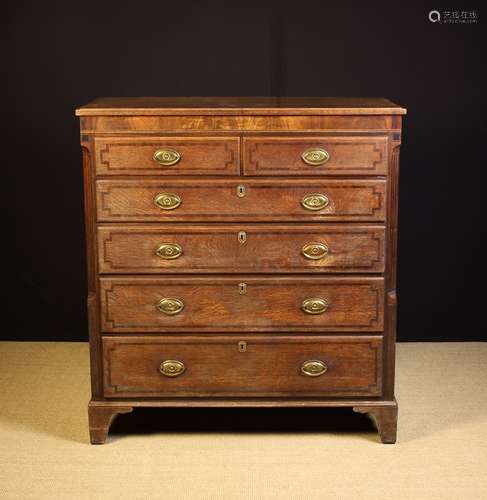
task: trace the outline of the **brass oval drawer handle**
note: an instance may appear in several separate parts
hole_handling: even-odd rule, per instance
[[[176,259],[182,255],[183,251],[182,247],[178,244],[166,243],[162,243],[156,250],[156,255],[163,259],[167,260],[171,260]]]
[[[156,151],[153,156],[154,161],[158,163],[163,166],[170,166],[174,165],[179,162],[181,158],[181,154],[177,151],[173,149],[169,148],[164,148],[166,149],[161,149]]]
[[[160,365],[160,372],[164,375],[168,377],[175,377],[181,375],[185,370],[185,366],[183,362],[176,360],[164,360]]]
[[[322,148],[309,148],[302,153],[301,158],[303,162],[309,165],[314,166],[318,166],[322,165],[327,162],[330,158],[330,154],[326,150]]]
[[[175,209],[181,205],[182,199],[178,195],[170,193],[161,193],[156,195],[154,199],[154,204],[159,208],[163,210],[171,210]]]
[[[308,360],[303,363],[301,367],[301,372],[306,375],[312,377],[316,377],[324,374],[328,369],[327,365],[323,362],[319,360]]]
[[[174,298],[162,298],[156,305],[157,310],[162,313],[168,315],[175,315],[180,313],[184,308],[184,304],[181,300]]]
[[[308,314],[321,314],[326,311],[328,307],[328,303],[327,299],[321,298],[308,298],[303,301],[301,306],[303,311]]]
[[[329,199],[326,195],[319,193],[313,193],[303,196],[301,201],[301,205],[306,209],[315,211],[325,209],[329,204]]]
[[[312,260],[318,260],[323,258],[327,255],[329,251],[329,247],[325,244],[321,243],[306,243],[302,248],[302,255],[306,258]]]

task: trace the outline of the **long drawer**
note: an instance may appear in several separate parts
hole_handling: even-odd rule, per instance
[[[188,397],[221,396],[231,397],[304,396],[380,396],[382,383],[382,337],[366,337],[278,336],[249,336],[244,334],[240,337],[224,335],[203,337],[185,336],[172,337],[116,336],[103,338],[104,366],[104,397]]]
[[[384,179],[303,180],[253,179],[239,178],[230,180],[224,179],[172,180],[137,179],[97,180],[96,185],[97,217],[99,221],[113,222],[124,221],[130,222],[209,221],[309,221],[385,221],[386,183]]]
[[[204,332],[267,331],[295,332],[300,331],[383,331],[384,293],[384,278],[332,277],[313,276],[307,277],[259,277],[240,275],[235,277],[217,276],[188,278],[182,277],[145,277],[135,276],[115,278],[100,278],[101,296],[101,327],[104,332]]]
[[[278,225],[245,224],[231,225],[193,225],[168,224],[164,225],[120,225],[98,226],[98,243],[99,269],[101,273],[197,273],[220,272],[230,273],[301,272],[382,272],[384,268],[384,227],[361,225]]]

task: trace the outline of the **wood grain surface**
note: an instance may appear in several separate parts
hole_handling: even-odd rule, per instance
[[[140,134],[149,135],[166,134],[186,134],[196,136],[204,134],[247,132],[267,134],[272,133],[333,133],[337,132],[350,133],[368,133],[401,132],[401,119],[399,115],[378,114],[372,115],[348,114],[320,115],[316,114],[297,116],[293,114],[267,116],[259,114],[250,116],[246,115],[195,115],[191,114],[183,116],[139,114],[130,116],[109,116],[104,113],[102,116],[82,116],[80,120],[82,134],[117,134],[121,136]]]

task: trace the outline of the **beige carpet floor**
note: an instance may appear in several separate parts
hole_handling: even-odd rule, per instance
[[[414,343],[398,345],[397,378],[397,396],[400,408],[398,441],[396,445],[381,445],[369,419],[350,410],[306,409],[141,409],[117,419],[107,445],[93,446],[88,444],[86,405],[89,398],[88,348],[86,343],[25,343],[1,342],[0,347],[0,498],[5,499],[266,499],[428,499],[487,500],[487,343]]]

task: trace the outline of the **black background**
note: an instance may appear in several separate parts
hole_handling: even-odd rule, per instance
[[[2,338],[21,340],[87,340],[85,267],[81,159],[78,123],[73,109],[98,96],[201,95],[384,96],[407,108],[401,153],[398,339],[403,340],[480,340],[484,334],[479,327],[486,303],[479,280],[486,257],[480,234],[485,232],[485,188],[480,179],[486,166],[485,149],[481,154],[481,137],[485,139],[484,104],[482,100],[485,35],[478,7],[479,24],[432,24],[427,16],[430,9],[473,10],[473,5],[406,7],[376,4],[331,8],[324,2],[173,2],[14,2],[3,15],[8,22],[3,34],[7,41],[3,65],[7,87],[2,104],[7,143],[2,155],[7,220],[12,221],[16,241],[3,237],[4,250],[10,251],[4,263],[6,279],[3,286],[7,308]]]

